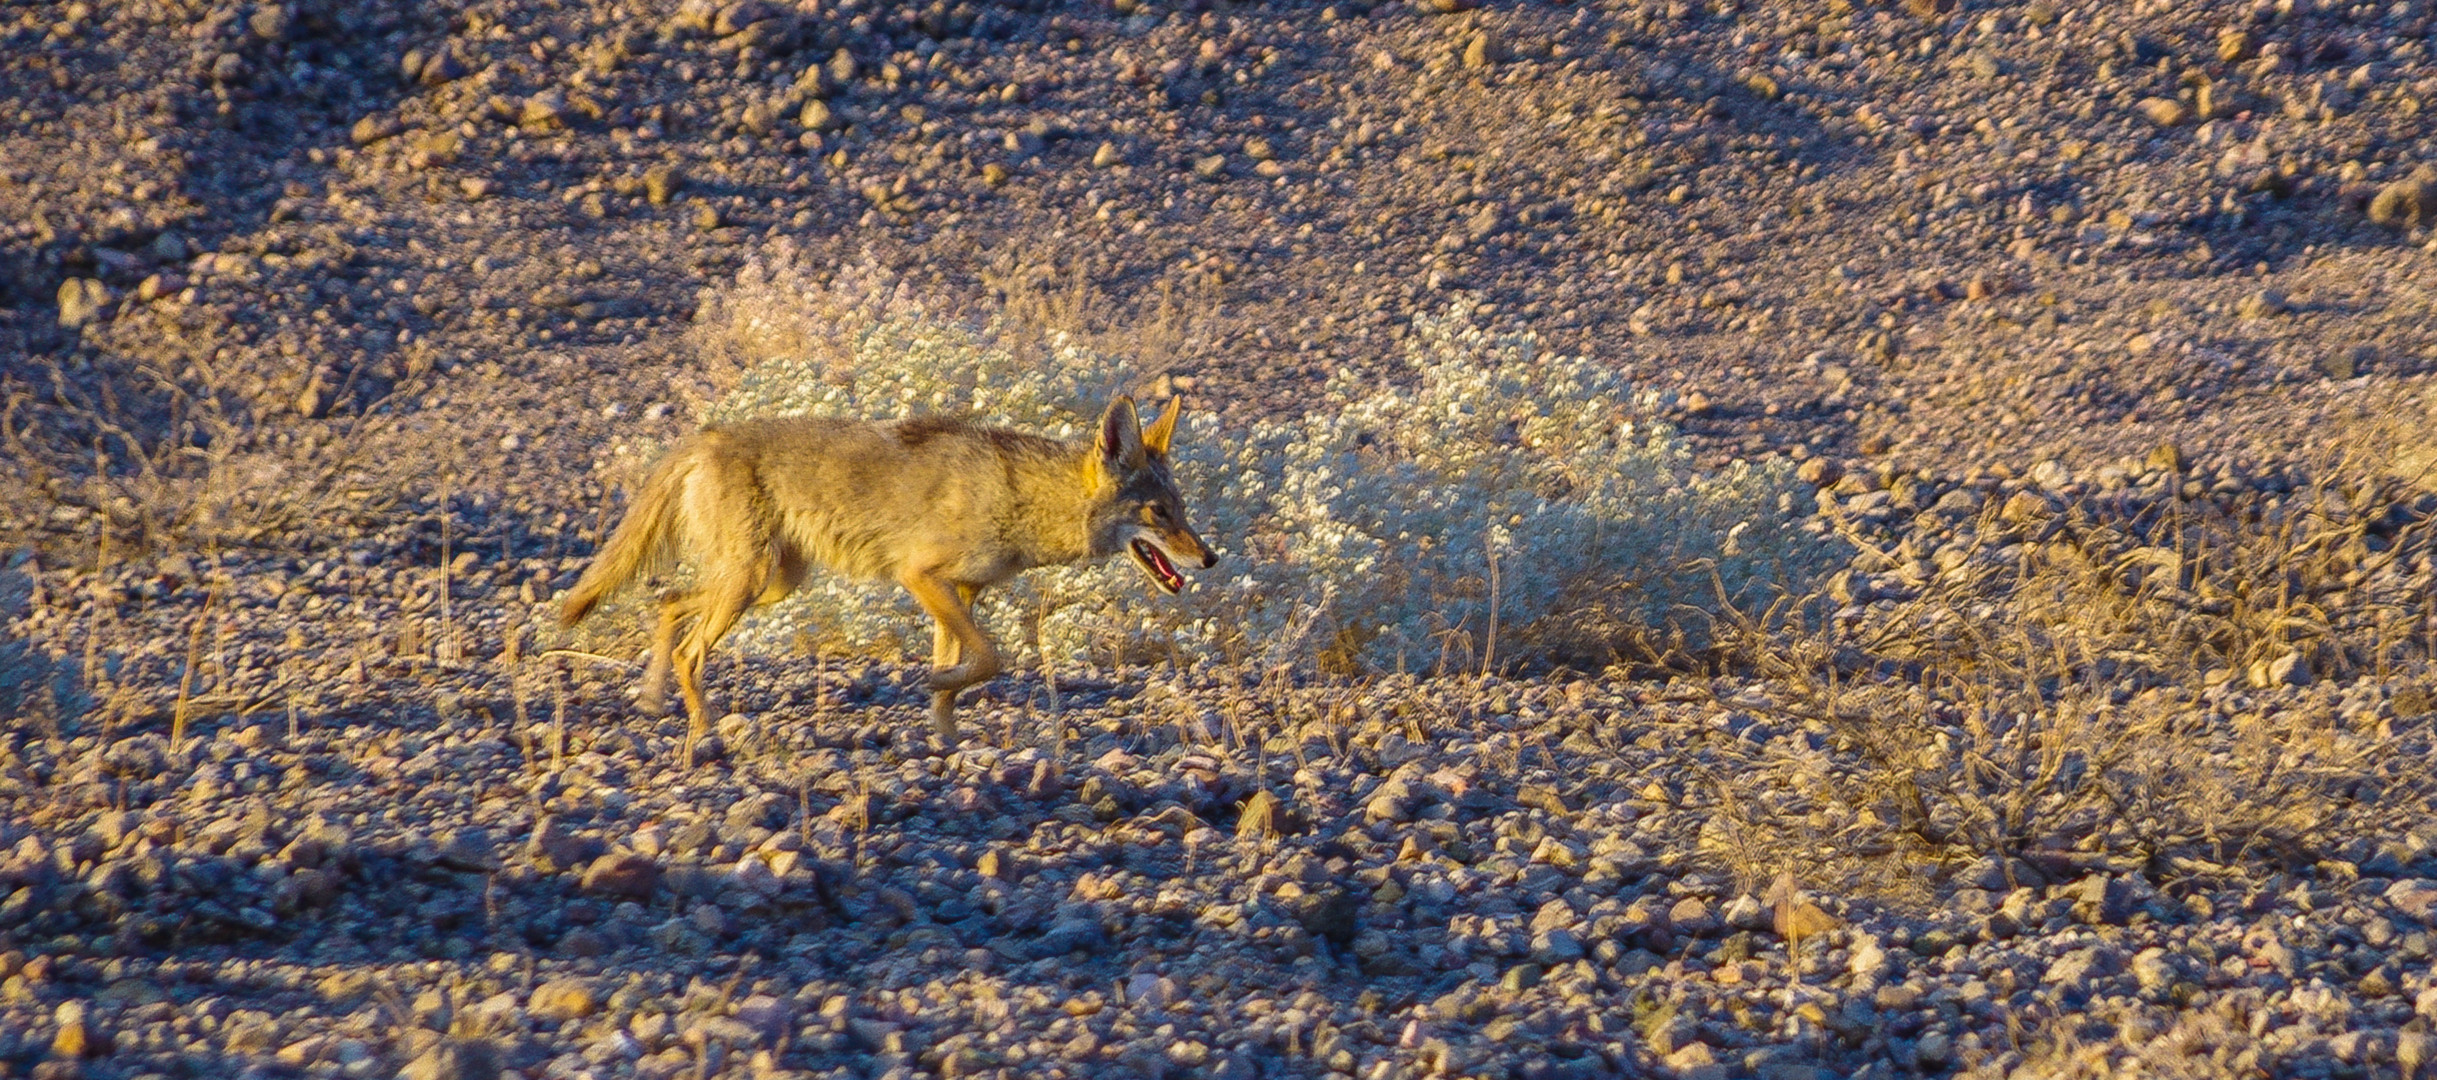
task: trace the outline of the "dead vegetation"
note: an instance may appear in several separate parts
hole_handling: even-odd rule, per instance
[[[2418,765],[2430,747],[2428,665],[2437,642],[2428,596],[2432,501],[2377,470],[2329,468],[2326,479],[2291,492],[2150,501],[2104,496],[2063,499],[2027,492],[1989,502],[1977,525],[1980,547],[1893,602],[1841,605],[1825,597],[1740,621],[1735,657],[1768,681],[1763,695],[1724,704],[1807,730],[1812,750],[1769,749],[1739,763],[1726,827],[1741,858],[1822,870],[1876,891],[1919,894],[1925,871],[1961,869],[1984,885],[2040,884],[2138,868],[2163,883],[2387,856],[2373,841],[2437,809],[2437,786]]]
[[[208,362],[196,358],[178,377],[145,363],[113,375],[90,361],[48,357],[23,377],[0,384],[7,406],[0,413],[0,447],[13,473],[0,493],[30,538],[64,539],[90,552],[100,545],[136,555],[173,551],[200,552],[291,540],[303,529],[325,530],[336,520],[369,526],[415,491],[414,476],[425,473],[439,447],[407,430],[382,400],[334,410],[326,399],[339,388],[308,387],[285,417],[233,391]]]

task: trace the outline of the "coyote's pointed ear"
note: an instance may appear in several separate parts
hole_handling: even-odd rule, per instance
[[[1154,455],[1164,457],[1169,455],[1175,429],[1181,410],[1181,397],[1171,397],[1158,419],[1143,430],[1143,441],[1148,451]]]
[[[1099,423],[1097,443],[1103,463],[1111,469],[1140,467],[1145,461],[1146,451],[1143,434],[1134,403],[1130,396],[1120,396],[1109,405]]]

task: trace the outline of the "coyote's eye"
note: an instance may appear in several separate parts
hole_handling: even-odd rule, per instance
[[[1145,524],[1158,524],[1165,520],[1167,515],[1163,507],[1153,504],[1146,504],[1140,508],[1139,517]]]

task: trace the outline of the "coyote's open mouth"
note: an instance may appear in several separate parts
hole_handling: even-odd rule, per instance
[[[1161,548],[1147,539],[1135,538],[1130,542],[1130,550],[1137,563],[1160,589],[1171,595],[1179,593],[1185,584],[1184,579]]]

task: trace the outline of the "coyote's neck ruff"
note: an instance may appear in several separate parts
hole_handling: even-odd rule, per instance
[[[1188,526],[1168,461],[1180,406],[1172,399],[1157,421],[1143,428],[1130,399],[1120,398],[1103,414],[1094,437],[1076,444],[937,416],[881,424],[797,416],[710,426],[683,441],[653,468],[629,511],[565,601],[561,620],[573,626],[607,594],[637,576],[682,556],[697,564],[694,588],[664,596],[642,705],[658,710],[665,673],[674,666],[696,739],[708,726],[699,673],[709,652],[747,608],[786,597],[814,565],[856,578],[898,581],[936,621],[933,718],[943,739],[954,736],[954,693],[994,676],[1001,666],[994,646],[969,614],[976,594],[1027,569],[1128,552],[1156,588],[1173,595],[1185,585],[1178,564],[1212,567],[1216,556]]]

